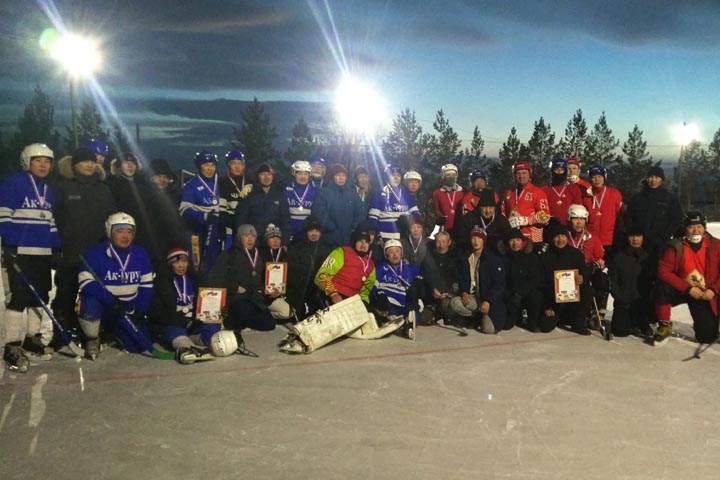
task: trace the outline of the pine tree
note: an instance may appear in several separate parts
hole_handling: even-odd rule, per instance
[[[533,167],[533,173],[532,178],[535,183],[540,184],[545,180],[549,178],[549,163],[556,152],[555,139],[555,133],[551,131],[551,126],[548,122],[546,126],[543,116],[534,123],[534,131],[527,145],[528,151],[528,158],[531,162]]]
[[[76,125],[78,137],[78,146],[84,146],[90,139],[94,139],[108,141],[110,134],[109,130],[103,129],[102,122],[102,118],[94,102],[90,101],[86,101],[82,105],[78,115]],[[67,151],[74,151],[74,142],[73,125],[66,125],[66,131],[67,137],[65,140]],[[117,149],[113,150],[117,153]]]
[[[284,155],[285,160],[289,163],[299,160],[307,160],[318,152],[319,143],[318,139],[313,136],[308,125],[302,116],[301,116],[293,127],[292,132],[291,144],[285,152]]]
[[[382,145],[382,150],[387,163],[399,164],[406,171],[412,169],[417,169],[419,165],[425,162],[428,154],[428,136],[424,134],[422,128],[418,123],[416,119],[415,112],[406,107],[393,121],[393,129],[387,136]]]
[[[620,142],[612,135],[612,130],[608,127],[605,112],[603,111],[598,121],[594,126],[592,131],[587,140],[586,145],[586,149],[585,160],[588,166],[594,164],[598,164],[610,169],[618,162],[618,156],[615,150],[618,146]]]
[[[242,122],[239,129],[233,126],[234,138],[229,141],[234,148],[241,150],[244,154],[248,165],[248,173],[252,172],[262,163],[269,163],[275,169],[275,177],[281,181],[286,180],[290,177],[289,167],[282,162],[278,152],[275,148],[273,143],[278,135],[276,129],[271,123],[269,116],[264,110],[263,106],[255,97],[252,102],[242,114]]]
[[[506,141],[502,146],[499,152],[499,163],[495,163],[490,167],[491,183],[492,188],[499,192],[511,186],[513,181],[512,176],[512,167],[515,162],[523,158],[529,153],[527,147],[521,143],[517,135],[516,127],[513,126]]]
[[[560,141],[560,148],[566,157],[577,157],[585,163],[584,156],[586,152],[588,130],[587,125],[582,113],[582,109],[578,109],[567,125],[564,138]]]
[[[25,107],[23,114],[17,120],[17,130],[8,146],[8,155],[5,159],[6,165],[2,165],[2,170],[8,172],[17,170],[18,166],[17,160],[21,151],[28,145],[34,143],[43,143],[53,150],[57,158],[61,157],[59,135],[54,126],[54,109],[48,95],[44,93],[40,87],[36,85],[33,96]]]
[[[712,183],[717,186],[720,182],[720,128],[715,133],[711,141],[708,146],[708,159],[710,171],[708,175],[712,177]],[[717,188],[713,189],[714,219],[720,218],[720,211],[717,210],[720,206],[720,193]]]
[[[493,162],[491,162],[483,152],[485,143],[479,130],[478,126],[475,126],[472,139],[469,148],[466,148],[458,166],[459,172],[459,183],[465,188],[464,182],[472,171],[476,169],[480,169],[489,170]]]
[[[647,171],[654,164],[651,156],[647,150],[647,142],[643,140],[643,132],[636,124],[632,131],[628,133],[628,138],[623,144],[622,148],[625,158],[622,155],[618,156],[617,161],[611,170],[612,177],[614,186],[621,192],[624,199],[630,199],[640,188],[642,180],[646,178]],[[660,165],[659,161],[656,165]]]
[[[686,211],[696,208],[707,201],[708,199],[713,197],[713,193],[716,188],[712,178],[708,173],[710,169],[710,163],[707,152],[702,147],[699,141],[694,140],[684,147],[683,147],[678,167],[679,171],[678,176],[679,194],[681,205],[683,205]]]

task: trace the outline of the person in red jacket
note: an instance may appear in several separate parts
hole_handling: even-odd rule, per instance
[[[542,187],[547,197],[551,215],[559,220],[563,225],[567,225],[567,212],[570,205],[582,203],[582,195],[581,191],[568,181],[568,164],[566,160],[559,156],[555,156],[550,163],[551,177],[551,181],[549,185]]]
[[[660,344],[672,334],[671,307],[687,303],[693,322],[696,339],[699,343],[713,343],[718,337],[718,301],[717,294],[720,290],[720,241],[706,232],[706,217],[699,211],[686,212],[683,222],[685,236],[673,238],[667,245],[658,265],[658,281],[656,285],[656,303],[655,307],[658,320],[658,327],[653,338],[655,346]]]
[[[581,192],[582,196],[589,195],[588,191],[591,187],[590,183],[585,179],[580,177],[581,167],[582,169],[582,164],[577,157],[573,156],[567,159],[568,179],[569,183],[572,184],[577,185]]]
[[[432,200],[434,212],[439,225],[442,225],[443,229],[448,232],[455,238],[454,232],[460,216],[463,197],[463,188],[457,183],[458,175],[458,170],[456,166],[452,164],[447,164],[442,166],[441,170],[442,186],[433,192]]]
[[[542,189],[531,182],[532,170],[530,162],[522,160],[516,162],[513,166],[513,173],[516,185],[514,189],[507,190],[503,199],[502,212],[508,219],[512,228],[520,228],[523,234],[534,243],[539,243],[543,241],[543,227],[549,221],[550,211],[546,194]]]
[[[599,165],[593,165],[589,170],[589,174],[592,190],[591,196],[584,198],[583,203],[589,212],[588,231],[600,239],[607,253],[612,245],[613,241],[616,222],[622,207],[622,194],[616,189],[606,185],[607,171],[605,168]]]

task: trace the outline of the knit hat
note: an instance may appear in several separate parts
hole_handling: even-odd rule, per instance
[[[483,207],[496,206],[495,193],[492,189],[486,188],[480,192],[478,207]]]
[[[71,162],[72,165],[76,165],[78,163],[85,161],[96,161],[95,154],[89,149],[85,147],[80,147],[73,152]]]
[[[274,172],[271,166],[267,163],[264,163],[260,164],[257,170],[257,175],[268,172],[270,173],[274,173]]]
[[[525,240],[526,238],[523,234],[520,229],[516,228],[512,228],[514,229],[509,230],[505,236],[504,240],[506,244],[509,244],[510,240],[515,239],[521,239]]]
[[[244,224],[239,226],[237,230],[236,237],[238,239],[244,235],[250,235],[256,237],[257,237],[257,233],[255,228],[253,225],[249,224]]]
[[[330,175],[331,177],[339,173],[343,173],[347,175],[349,173],[348,172],[345,166],[341,164],[338,163],[334,163],[330,168]]]
[[[351,237],[350,242],[353,247],[355,243],[360,240],[365,240],[370,243],[370,236],[367,230],[363,230],[359,228],[357,228],[351,235]]]
[[[475,237],[480,237],[485,242],[487,239],[487,235],[484,229],[478,227],[474,227],[476,228],[473,228],[470,234],[470,238]]]
[[[183,258],[188,259],[189,257],[188,251],[184,248],[180,247],[172,247],[168,252],[166,258],[167,262],[171,264]]]
[[[273,224],[269,224],[266,229],[263,238],[265,241],[273,237],[278,237],[282,238],[282,233],[279,227],[278,227]]]
[[[646,178],[653,176],[657,176],[663,180],[665,180],[665,175],[664,171],[662,167],[655,165],[657,166],[652,166],[648,171]]]
[[[358,179],[356,178],[361,174],[369,175],[367,168],[361,165],[360,165],[356,167],[354,171],[354,179]]]
[[[157,158],[150,161],[150,168],[153,175],[165,175],[171,178],[174,178],[174,173],[170,167],[168,161],[161,158]]]
[[[131,153],[124,153],[121,158],[121,162],[125,162],[126,161],[135,163],[135,164],[138,169],[138,170],[142,168],[142,165],[140,161],[137,156]]]
[[[559,235],[563,235],[567,236],[569,235],[566,227],[559,222],[557,223],[548,224],[544,229],[545,238],[549,244],[555,237]]]
[[[626,227],[625,235],[629,237],[630,236],[644,236],[644,233],[642,228],[640,225],[632,224]]]
[[[701,212],[697,211],[688,211],[685,215],[683,219],[683,227],[687,228],[687,227],[698,224],[703,225],[701,226],[706,227],[707,218]]]
[[[303,227],[305,232],[312,230],[317,230],[322,231],[322,226],[319,221],[319,219],[311,214],[305,219]]]

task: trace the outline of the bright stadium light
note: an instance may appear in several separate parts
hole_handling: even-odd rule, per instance
[[[378,93],[368,86],[355,78],[347,76],[342,81],[335,94],[335,109],[339,120],[344,127],[351,131],[366,134],[372,134],[376,128],[385,122],[386,116],[384,102]]]
[[[101,60],[101,56],[96,42],[89,38],[74,34],[65,34],[56,39],[54,43],[51,47],[51,55],[63,68],[70,76],[77,78],[91,75],[100,68]]]
[[[700,130],[697,124],[683,122],[682,124],[674,127],[673,132],[676,140],[682,148],[688,145],[693,141],[699,139],[700,134]]]

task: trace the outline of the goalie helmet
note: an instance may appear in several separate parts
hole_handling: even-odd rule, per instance
[[[52,162],[54,159],[54,153],[47,145],[39,143],[35,143],[29,145],[25,147],[21,153],[20,157],[21,165],[23,170],[28,171],[30,167],[31,159],[38,157],[48,157]]]
[[[123,225],[127,225],[131,227],[135,231],[136,224],[134,218],[130,215],[126,213],[122,212],[118,212],[110,215],[107,219],[105,223],[105,232],[107,237],[110,238],[112,230],[114,226]]]
[[[453,164],[446,164],[441,167],[441,177],[444,177],[448,175],[453,175],[457,176],[458,175],[458,171],[457,167]]]
[[[294,162],[291,167],[291,172],[293,176],[297,173],[300,172],[311,172],[311,164],[307,161],[300,160]]]
[[[570,220],[573,218],[582,218],[586,220],[589,218],[589,213],[587,209],[582,205],[576,204],[572,204],[574,205],[570,205],[567,211],[567,219]]]
[[[238,350],[238,343],[234,332],[230,330],[222,330],[217,332],[211,337],[209,346],[212,354],[217,357],[226,357],[231,355]]]

